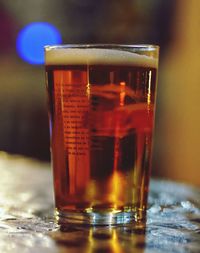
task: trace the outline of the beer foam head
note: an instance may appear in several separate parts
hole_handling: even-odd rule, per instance
[[[126,51],[119,49],[114,49],[92,48],[60,48],[62,47],[54,48],[48,48],[47,46],[46,51],[45,59],[46,61],[46,65],[124,65],[128,66],[132,65],[136,66],[157,68],[158,64],[158,59],[148,56]]]

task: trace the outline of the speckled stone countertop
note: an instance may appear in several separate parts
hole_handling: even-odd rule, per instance
[[[84,227],[73,227],[69,226],[65,231],[60,231],[59,227],[54,223],[53,216],[53,199],[52,178],[49,164],[36,161],[21,157],[11,156],[4,153],[0,153],[0,252],[5,253],[10,252],[25,253],[34,252],[47,253],[77,253],[81,252],[92,253],[106,253],[110,252],[115,253],[143,252],[148,253],[173,253],[200,252],[200,190],[190,186],[169,181],[152,180],[149,201],[149,206],[146,227],[94,227],[90,228]]]

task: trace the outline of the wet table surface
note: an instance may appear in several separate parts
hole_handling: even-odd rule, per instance
[[[26,253],[30,252],[51,253],[73,253],[80,252],[95,253],[114,252],[119,253],[128,252],[143,252],[147,253],[168,252],[178,252],[182,253],[189,252],[200,252],[200,190],[193,187],[168,181],[152,180],[150,189],[149,204],[146,227],[99,227],[86,228],[80,227],[68,227],[63,233],[54,222],[53,217],[53,199],[52,178],[49,164],[43,163],[20,157],[11,156],[0,152],[0,252],[15,252]]]

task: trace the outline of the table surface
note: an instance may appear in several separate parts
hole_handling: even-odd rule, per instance
[[[106,253],[110,252],[119,253],[139,252],[151,253],[166,252],[171,253],[200,252],[200,189],[170,181],[152,180],[151,183],[146,228],[136,227],[94,227],[90,228],[76,227],[69,227],[62,233],[53,221],[53,199],[52,178],[49,164],[21,157],[13,156],[4,153],[0,153],[0,248],[0,252],[25,253],[34,252],[47,253],[68,253],[85,252],[90,253],[97,252]]]

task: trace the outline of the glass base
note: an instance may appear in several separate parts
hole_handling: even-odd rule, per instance
[[[145,221],[146,217],[146,211],[144,210],[140,210],[128,212],[120,212],[116,213],[110,212],[88,212],[90,213],[84,212],[78,212],[58,211],[57,209],[56,213],[56,217],[58,224],[64,226],[66,223],[66,225],[70,224],[89,225],[103,225],[101,226],[108,225],[119,225],[132,224]]]

